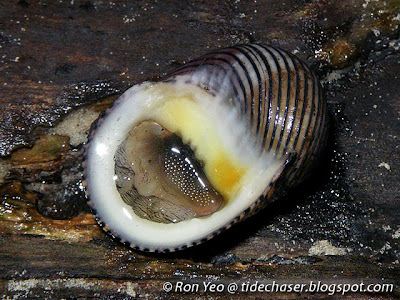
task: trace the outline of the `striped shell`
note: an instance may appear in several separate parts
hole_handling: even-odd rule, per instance
[[[309,175],[310,168],[324,145],[327,125],[327,110],[318,81],[306,65],[295,57],[277,48],[252,44],[231,47],[212,52],[194,60],[177,69],[158,82],[144,82],[129,89],[93,125],[86,151],[84,183],[89,202],[99,223],[113,236],[135,249],[154,252],[167,252],[180,250],[208,240],[278,197],[288,188],[298,185]]]

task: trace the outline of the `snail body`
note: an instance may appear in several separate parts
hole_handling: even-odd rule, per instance
[[[314,75],[303,62],[282,50],[267,46],[253,44],[236,46],[215,51],[198,58],[175,70],[158,82],[145,82],[128,89],[102,117],[93,125],[85,155],[85,185],[87,197],[99,223],[111,234],[135,249],[154,252],[169,252],[187,248],[210,239],[256,211],[277,197],[284,189],[297,185],[306,178],[324,143],[327,119],[327,110],[318,81]]]

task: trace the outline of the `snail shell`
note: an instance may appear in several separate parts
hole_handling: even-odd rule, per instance
[[[177,69],[158,82],[144,82],[129,89],[93,125],[85,155],[85,175],[84,182],[86,193],[97,220],[109,233],[134,249],[155,252],[177,251],[206,241],[240,221],[282,194],[284,189],[297,185],[309,175],[310,168],[324,144],[327,120],[327,110],[317,78],[302,61],[284,51],[271,47],[252,44],[231,47],[212,52],[194,60]]]

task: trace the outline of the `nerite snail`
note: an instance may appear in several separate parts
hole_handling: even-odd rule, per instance
[[[98,119],[91,132],[84,163],[86,192],[97,219],[108,232],[133,248],[153,252],[164,252],[180,250],[206,241],[246,217],[278,195],[281,187],[290,187],[298,184],[308,175],[310,167],[322,148],[327,122],[327,110],[318,81],[314,75],[303,62],[282,50],[267,46],[252,44],[221,49],[198,58],[177,69],[158,82],[145,82],[128,89],[103,116]]]

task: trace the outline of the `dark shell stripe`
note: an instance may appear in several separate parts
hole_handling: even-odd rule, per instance
[[[280,96],[281,96],[279,106],[280,109],[279,114],[276,115],[274,130],[274,136],[273,143],[271,140],[271,144],[270,148],[273,153],[277,155],[281,144],[284,132],[287,132],[284,129],[287,122],[287,115],[288,107],[290,100],[290,95],[291,81],[290,70],[289,65],[282,52],[277,51],[280,55],[279,59],[280,67],[280,85],[281,89]]]
[[[296,66],[296,62],[292,62],[291,74],[294,78],[293,84],[288,95],[288,100],[286,108],[287,108],[287,114],[285,117],[285,125],[284,127],[289,129],[282,131],[280,147],[278,151],[278,155],[281,156],[288,151],[288,147],[290,142],[293,138],[292,131],[293,133],[294,124],[298,110],[300,89],[300,75]]]
[[[273,75],[270,65],[266,63],[266,59],[262,52],[258,49],[250,45],[245,48],[254,53],[254,56],[258,58],[258,67],[261,74],[263,74],[264,78],[262,86],[262,90],[260,93],[261,97],[259,100],[260,104],[254,108],[258,108],[257,113],[259,117],[260,122],[257,126],[257,131],[255,135],[257,138],[257,149],[260,149],[261,152],[265,150],[265,146],[267,142],[267,134],[260,128],[268,128],[270,121],[269,117],[272,113],[272,101],[271,101],[273,93],[272,87],[273,83]],[[263,101],[266,99],[271,99],[268,101]],[[264,111],[269,113],[263,113]]]
[[[201,84],[218,92],[218,85],[225,81],[229,83],[233,91],[229,96],[234,98],[248,124],[250,132],[255,136],[258,149],[262,152],[269,152],[281,157],[293,152],[299,155],[293,167],[293,171],[289,178],[293,179],[302,175],[294,181],[301,181],[303,176],[307,175],[304,170],[313,158],[324,135],[326,109],[322,99],[318,81],[306,65],[295,57],[282,50],[271,47],[252,44],[250,45],[240,45],[215,51],[192,61],[171,73],[167,78],[206,70],[205,75],[201,79]],[[214,75],[223,72],[223,76]],[[218,82],[212,81],[218,77]],[[228,81],[224,76],[229,76]]]
[[[252,86],[256,87],[254,94],[255,96],[249,99],[250,103],[250,115],[249,124],[253,135],[256,136],[261,132],[259,128],[266,128],[262,125],[266,123],[267,119],[264,118],[266,115],[262,113],[264,111],[266,102],[264,100],[266,97],[265,93],[270,80],[265,78],[265,74],[269,73],[265,66],[260,59],[261,56],[247,48],[243,47],[243,53],[246,57],[251,63],[253,71],[256,76],[250,76],[255,81]],[[258,145],[259,149],[263,149],[262,148],[259,141],[266,141],[262,135],[261,138],[258,138]],[[240,49],[238,46],[234,49]]]
[[[300,150],[300,153],[305,154],[300,157],[299,166],[300,172],[305,173],[304,169],[308,166],[312,149],[313,149],[312,145],[316,142],[315,136],[317,131],[320,127],[321,121],[321,111],[322,107],[320,104],[319,96],[320,96],[319,90],[318,83],[314,77],[313,84],[313,91],[312,98],[313,100],[310,114],[311,117],[307,126],[306,134],[306,138],[304,141]]]
[[[258,136],[263,136],[263,142],[262,147],[263,152],[270,151],[274,141],[276,130],[276,126],[279,120],[280,106],[282,90],[281,89],[281,69],[279,65],[278,58],[274,55],[272,47],[271,49],[264,48],[262,54],[265,56],[264,63],[269,65],[271,71],[270,76],[271,88],[270,93],[268,93],[271,97],[264,100],[270,103],[268,110],[260,113],[267,113],[266,117],[268,121],[265,128],[260,128],[260,133],[259,131]]]
[[[315,158],[319,153],[325,143],[327,131],[327,107],[325,102],[318,102],[321,107],[318,111],[319,115],[315,118],[318,121],[313,133],[312,143],[309,147],[310,149],[301,170],[303,173],[307,172],[308,164],[315,159]],[[319,98],[323,97],[322,96],[322,92],[319,88]]]
[[[283,56],[287,70],[287,86],[286,99],[284,121],[281,128],[288,128],[285,130],[280,129],[280,135],[279,140],[276,145],[276,153],[279,157],[286,153],[286,147],[288,138],[292,132],[292,127],[290,122],[293,120],[292,112],[296,105],[295,100],[296,102],[296,98],[297,90],[296,86],[298,83],[298,79],[295,66],[293,61],[283,52]]]
[[[303,101],[300,101],[300,99],[303,99],[304,93],[304,86],[305,88],[304,79],[304,75],[305,77],[304,71],[299,63],[296,59],[294,62],[294,67],[296,74],[296,86],[295,84],[296,90],[295,97],[292,102],[291,105],[292,112],[290,117],[292,118],[291,123],[290,129],[287,136],[284,150],[285,154],[291,148],[295,147],[298,135],[291,133],[301,127],[301,116],[303,111],[304,103]]]
[[[249,73],[249,78],[252,79],[252,86],[256,87],[252,89],[251,104],[250,102],[251,109],[249,109],[250,119],[251,133],[255,135],[259,131],[260,125],[260,115],[261,117],[260,111],[263,110],[259,107],[263,102],[263,96],[262,92],[264,89],[263,85],[265,84],[265,80],[262,79],[263,72],[258,69],[260,62],[258,61],[258,57],[248,50],[247,52],[242,52],[242,53],[246,59],[245,64],[251,64],[251,68],[246,68]],[[237,47],[233,47],[231,48],[237,51]]]
[[[305,153],[304,149],[308,149],[308,146],[311,141],[310,134],[310,127],[313,122],[314,111],[315,109],[315,104],[313,100],[314,94],[314,90],[315,86],[312,81],[308,83],[312,86],[308,86],[308,90],[305,96],[304,101],[305,109],[305,113],[303,117],[303,123],[298,134],[300,139],[298,145],[295,145],[300,148],[296,148],[296,152],[300,154],[297,165],[297,169],[300,169],[305,157],[304,155]]]

